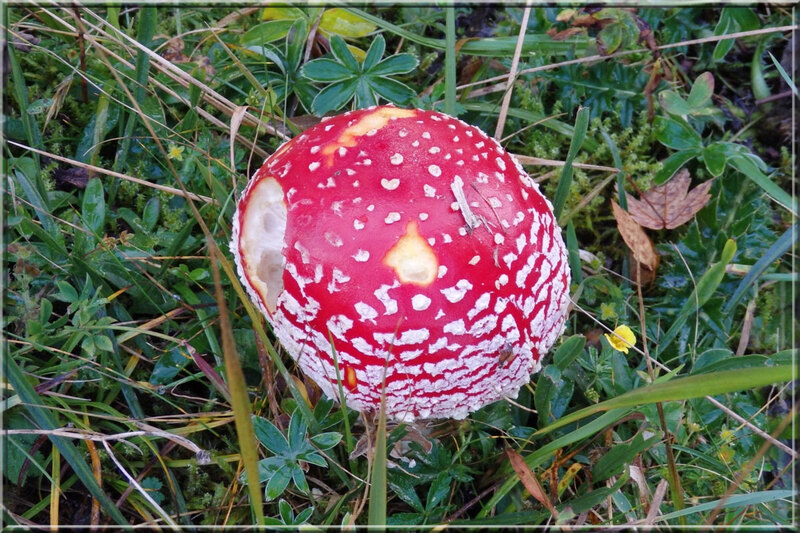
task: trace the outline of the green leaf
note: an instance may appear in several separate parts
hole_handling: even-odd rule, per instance
[[[727,151],[718,143],[713,143],[703,149],[701,157],[706,167],[711,174],[716,177],[722,174],[728,159]]]
[[[261,20],[299,20],[297,19],[305,20],[307,15],[301,9],[292,7],[265,7],[261,13]]]
[[[326,58],[321,58],[310,61],[303,66],[300,71],[301,75],[313,81],[320,82],[333,82],[340,81],[352,78],[358,75],[358,71],[351,71],[344,65],[332,59]]]
[[[325,33],[342,35],[344,37],[355,38],[362,37],[372,32],[376,29],[375,25],[345,8],[332,8],[325,11],[320,19],[319,28]]]
[[[292,468],[279,468],[269,480],[265,489],[265,500],[273,500],[279,496],[284,492],[292,478]]]
[[[408,103],[416,94],[410,87],[400,82],[390,78],[378,77],[374,78],[369,78],[368,82],[371,88],[381,96],[390,102],[401,105]]]
[[[761,41],[754,52],[751,62],[751,87],[752,93],[756,100],[764,99],[769,97],[771,93],[764,74],[764,66],[761,60],[765,41]]]
[[[604,27],[598,34],[597,37],[598,42],[602,45],[602,54],[606,55],[614,53],[622,44],[623,40],[624,26],[616,21]]]
[[[452,480],[448,471],[444,471],[439,473],[430,486],[427,498],[426,510],[430,511],[434,510],[448,495],[451,489]]]
[[[697,149],[688,149],[675,152],[662,162],[662,166],[656,174],[653,180],[656,185],[661,185],[670,179],[685,163],[701,154],[701,151]]]
[[[583,144],[586,134],[588,126],[590,114],[590,108],[581,106],[578,110],[576,116],[573,136],[571,138],[568,152],[555,195],[553,203],[553,211],[556,218],[559,219],[569,193],[573,172],[572,164]],[[565,221],[558,220],[560,224],[564,224]]]
[[[292,413],[287,433],[288,444],[290,451],[298,451],[303,449],[305,444],[307,431],[307,426],[302,417],[298,409]]]
[[[342,434],[337,432],[328,432],[316,435],[311,437],[311,440],[314,444],[318,448],[323,451],[334,447],[340,442],[342,438]]]
[[[294,23],[294,20],[272,20],[258,24],[243,34],[239,42],[243,46],[261,45],[281,39],[285,38]]]
[[[252,416],[253,425],[256,436],[265,447],[274,453],[280,455],[288,453],[290,449],[289,444],[285,436],[270,422],[264,418],[256,416]]]
[[[358,108],[366,108],[377,104],[377,97],[374,92],[369,83],[366,79],[362,77],[358,81],[355,96],[356,102],[355,106]]]
[[[337,35],[333,35],[330,41],[331,51],[334,57],[349,70],[353,72],[361,72],[361,67],[348,46],[342,38]]]
[[[702,149],[702,138],[685,120],[675,117],[666,118],[661,116],[655,118],[655,124],[656,136],[659,141],[666,146],[677,150],[694,149]]]
[[[89,180],[83,194],[82,209],[82,216],[85,227],[95,236],[99,237],[103,235],[103,227],[105,219],[106,211],[103,182],[100,178],[94,178]]]
[[[337,110],[346,104],[354,95],[356,90],[358,79],[351,79],[334,83],[319,92],[312,102],[312,110],[316,115],[321,116],[329,112]]]
[[[775,184],[768,176],[764,175],[753,160],[749,157],[740,153],[729,155],[728,164],[744,174],[763,190],[767,194],[774,200],[795,214],[797,214],[797,204],[790,194],[785,191]]]
[[[367,72],[375,66],[381,59],[385,51],[385,40],[382,35],[378,35],[373,41],[368,50],[361,67]]]
[[[689,115],[692,110],[688,104],[676,91],[670,90],[660,92],[658,97],[661,107],[668,113],[672,115],[682,116]]]
[[[294,484],[298,489],[304,493],[309,493],[309,488],[308,483],[304,473],[298,464],[294,464],[291,469],[292,475],[292,480]]]
[[[586,343],[586,338],[582,335],[573,335],[562,342],[562,343],[555,352],[553,356],[553,364],[562,371],[566,370],[582,352]]]
[[[730,33],[734,33],[739,31],[739,25],[730,14],[733,8],[727,7],[722,10],[718,23],[714,31],[714,36],[726,35]],[[717,42],[713,51],[712,57],[715,62],[719,62],[724,58],[734,45],[734,39],[725,39]]]
[[[689,95],[687,99],[687,103],[690,108],[696,109],[704,107],[710,103],[714,90],[714,78],[711,72],[704,72],[696,78]]]
[[[620,474],[635,458],[638,455],[657,443],[662,438],[657,435],[645,439],[642,433],[638,433],[630,443],[619,443],[615,444],[601,457],[597,461],[592,468],[592,478],[594,482],[599,482]]]
[[[191,358],[186,356],[179,348],[175,347],[162,354],[156,362],[151,373],[149,382],[153,385],[164,385],[168,383],[190,362]]]
[[[417,58],[410,54],[403,53],[391,56],[381,61],[367,73],[372,76],[387,76],[407,73],[415,69],[418,64]]]

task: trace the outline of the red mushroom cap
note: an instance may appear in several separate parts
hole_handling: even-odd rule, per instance
[[[481,130],[442,113],[385,106],[349,112],[323,121],[280,147],[253,177],[238,202],[231,246],[242,281],[286,350],[329,397],[338,398],[338,385],[330,340],[334,342],[347,404],[358,410],[377,408],[385,379],[387,415],[407,422],[416,418],[464,418],[468,413],[504,397],[514,397],[540,365],[539,360],[563,331],[567,313],[570,278],[566,250],[550,204],[515,159]]]

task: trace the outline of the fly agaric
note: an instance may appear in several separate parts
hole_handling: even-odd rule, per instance
[[[481,130],[442,113],[383,106],[349,112],[322,121],[281,146],[254,175],[237,203],[231,246],[241,280],[285,349],[330,398],[338,398],[340,382],[348,405],[358,411],[378,408],[384,382],[387,416],[404,421],[420,418],[462,418],[481,407],[505,397],[513,398],[540,366],[539,360],[565,329],[570,275],[565,247],[550,204],[515,159]]]

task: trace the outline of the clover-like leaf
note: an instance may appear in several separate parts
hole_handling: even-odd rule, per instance
[[[382,35],[378,35],[374,40],[367,51],[362,67],[366,71],[370,71],[373,67],[379,63],[385,51],[385,40]]]
[[[406,53],[391,56],[383,60],[374,67],[368,70],[369,76],[387,76],[407,73],[416,68],[418,61],[413,55]]]
[[[331,52],[338,61],[349,70],[355,73],[360,72],[360,66],[358,62],[348,46],[342,38],[337,35],[333,35],[330,40]]]
[[[338,110],[348,102],[353,96],[356,90],[358,79],[353,78],[332,84],[319,92],[312,102],[312,112],[320,116],[332,111]]]
[[[313,81],[320,82],[333,82],[340,81],[351,78],[357,75],[357,72],[353,72],[344,65],[332,59],[326,58],[320,58],[308,62],[303,66],[301,71],[303,76]]]
[[[271,422],[261,417],[253,416],[252,419],[255,433],[257,437],[265,447],[277,455],[283,454],[289,452],[289,444],[286,438]]]

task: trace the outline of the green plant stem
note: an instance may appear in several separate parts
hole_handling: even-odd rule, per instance
[[[452,116],[456,115],[456,87],[457,83],[456,72],[456,57],[457,53],[456,48],[455,7],[446,7],[446,38],[445,61],[445,113]]]

